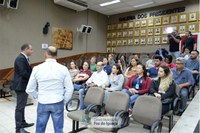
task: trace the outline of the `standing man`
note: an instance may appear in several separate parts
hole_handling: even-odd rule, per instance
[[[57,54],[57,50],[55,47],[51,46],[49,47],[48,47],[44,54],[45,58],[45,62],[33,68],[33,71],[27,86],[26,92],[31,95],[34,99],[38,99],[37,116],[36,129],[36,133],[45,133],[45,131],[46,127],[50,114],[52,119],[54,127],[54,132],[57,133],[63,133],[64,115],[64,99],[67,103],[68,102],[72,95],[73,91],[73,87],[71,79],[71,77],[67,68],[56,61]]]
[[[186,37],[184,40],[183,44],[184,42],[184,44],[182,52],[184,52],[185,48],[188,48],[190,52],[197,49],[197,45],[195,40],[192,36],[192,35],[190,31],[186,31],[185,35]]]
[[[176,58],[180,57],[179,42],[180,44],[181,38],[178,34],[177,31],[175,31],[170,34],[168,34],[168,39],[169,47],[170,55],[174,56]]]
[[[28,94],[25,92],[28,81],[32,71],[32,69],[29,63],[29,58],[27,57],[31,56],[32,52],[32,48],[31,44],[23,44],[21,47],[21,52],[19,56],[15,59],[14,68],[14,79],[13,90],[15,90],[17,96],[17,100],[15,114],[16,129],[16,133],[29,133],[23,129],[34,125],[34,123],[29,123],[31,124],[26,123],[25,118],[25,106],[27,102]]]

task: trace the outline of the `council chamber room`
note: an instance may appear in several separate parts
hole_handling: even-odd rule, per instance
[[[156,132],[161,133],[199,133],[200,110],[199,99],[199,74],[200,27],[200,7],[199,0],[0,0],[0,111],[0,133],[81,133],[116,133],[143,133],[148,132],[152,133]]]

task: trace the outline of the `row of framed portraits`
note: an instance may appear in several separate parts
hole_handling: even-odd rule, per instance
[[[111,24],[107,25],[107,30],[115,30],[131,28],[135,28],[146,27],[146,26],[150,27],[155,25],[155,26],[171,24],[180,23],[184,22],[183,23],[195,21],[200,20],[200,12],[191,12],[189,13],[175,14],[168,16],[155,17],[151,17],[147,19],[137,20],[115,24]]]
[[[157,36],[153,37],[149,37],[145,38],[147,37],[135,38],[121,39],[111,40],[107,40],[107,47],[114,46],[119,46],[134,45],[144,45],[149,44],[147,45],[158,44],[167,44],[167,41],[168,37],[166,36]]]
[[[191,23],[189,24],[172,25],[171,25],[160,27],[150,28],[144,29],[146,28],[142,29],[127,30],[121,31],[115,31],[109,32],[107,33],[107,37],[108,39],[111,38],[129,37],[131,37],[136,36],[134,37],[143,36],[148,36],[146,35],[150,36],[157,35],[167,34],[167,28],[171,27],[174,29],[172,30],[177,30],[179,34],[184,33],[188,30],[192,32],[196,32],[199,31],[200,33],[200,23]]]

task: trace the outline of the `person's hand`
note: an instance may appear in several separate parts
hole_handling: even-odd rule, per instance
[[[130,88],[129,91],[132,93],[130,94],[135,94],[135,89],[134,88]]]
[[[161,95],[157,93],[154,93],[154,96],[160,99],[161,99]]]

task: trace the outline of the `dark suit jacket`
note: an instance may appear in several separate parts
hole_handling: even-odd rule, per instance
[[[26,58],[23,54],[21,54],[15,59],[14,68],[14,77],[13,90],[21,92],[25,92],[26,88],[27,85],[32,71],[32,69],[28,62]]]

